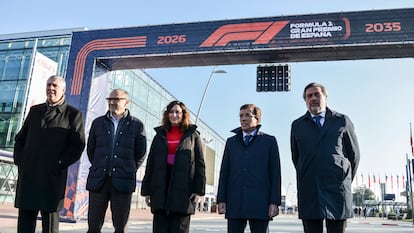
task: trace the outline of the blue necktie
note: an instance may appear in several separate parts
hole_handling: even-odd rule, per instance
[[[322,127],[322,125],[320,121],[323,117],[319,115],[320,116],[314,116],[313,119],[317,126],[320,128]]]
[[[250,141],[253,136],[251,135],[245,135],[244,137],[244,141],[245,145],[248,145]]]

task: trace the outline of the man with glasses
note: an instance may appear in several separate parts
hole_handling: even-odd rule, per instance
[[[108,112],[94,120],[90,129],[87,145],[87,152],[89,160],[91,164],[86,187],[89,192],[88,227],[88,233],[100,232],[103,225],[109,201],[111,203],[112,221],[116,233],[126,232],[127,222],[129,217],[132,194],[135,190],[136,186],[136,172],[143,162],[146,151],[146,140],[144,124],[138,119],[130,115],[130,111],[126,108],[129,103],[128,93],[124,90],[120,89],[115,89],[110,94],[108,98]]]
[[[217,198],[219,214],[225,214],[227,221],[227,228],[229,233],[244,233],[248,221],[251,233],[267,233],[269,220],[278,215],[281,202],[281,175],[278,145],[275,137],[264,133],[260,130],[261,109],[253,104],[246,104],[241,106],[239,114],[240,126],[232,131],[235,135],[227,139],[223,156],[220,172],[218,191]]]
[[[310,83],[305,87],[303,95],[307,108],[307,112],[291,124],[291,150],[293,163],[296,169],[297,178],[299,218],[303,221],[304,233],[322,233],[324,219],[328,233],[345,233],[346,218],[351,218],[353,214],[351,184],[357,170],[360,155],[357,139],[352,121],[345,115],[334,111],[327,107],[327,89],[319,83]]]

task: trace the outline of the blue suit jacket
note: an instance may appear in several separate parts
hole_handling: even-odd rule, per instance
[[[281,203],[281,175],[278,145],[275,137],[259,131],[247,146],[243,143],[241,127],[231,131],[237,134],[227,139],[224,152],[221,166],[217,199],[218,203],[226,202],[226,218],[231,219],[255,219],[268,220],[268,210],[269,204],[273,203],[279,206]]]

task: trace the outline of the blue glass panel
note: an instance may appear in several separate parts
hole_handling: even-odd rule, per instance
[[[21,49],[25,48],[25,42],[23,41],[16,41],[14,42],[10,42],[9,47],[9,48],[14,49]]]
[[[4,79],[4,70],[6,59],[6,52],[4,51],[0,51],[0,81]]]
[[[39,48],[42,47],[49,47],[60,46],[61,44],[61,40],[60,38],[56,38],[54,39],[45,39],[39,40],[38,46]]]
[[[13,50],[15,51],[10,51],[7,55],[5,65],[5,71],[4,75],[3,80],[15,80],[19,78],[20,68],[22,60],[22,55],[24,51],[25,50]]]

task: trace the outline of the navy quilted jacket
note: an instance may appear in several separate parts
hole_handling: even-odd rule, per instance
[[[107,176],[111,176],[113,185],[116,190],[122,192],[134,192],[136,187],[136,173],[145,158],[146,148],[147,144],[144,126],[140,120],[130,115],[129,110],[127,115],[120,120],[118,127],[117,132],[114,132],[114,126],[110,118],[109,112],[105,115],[94,120],[91,127],[87,144],[87,152],[89,160],[91,164],[86,187],[90,191],[94,191],[101,188]]]

